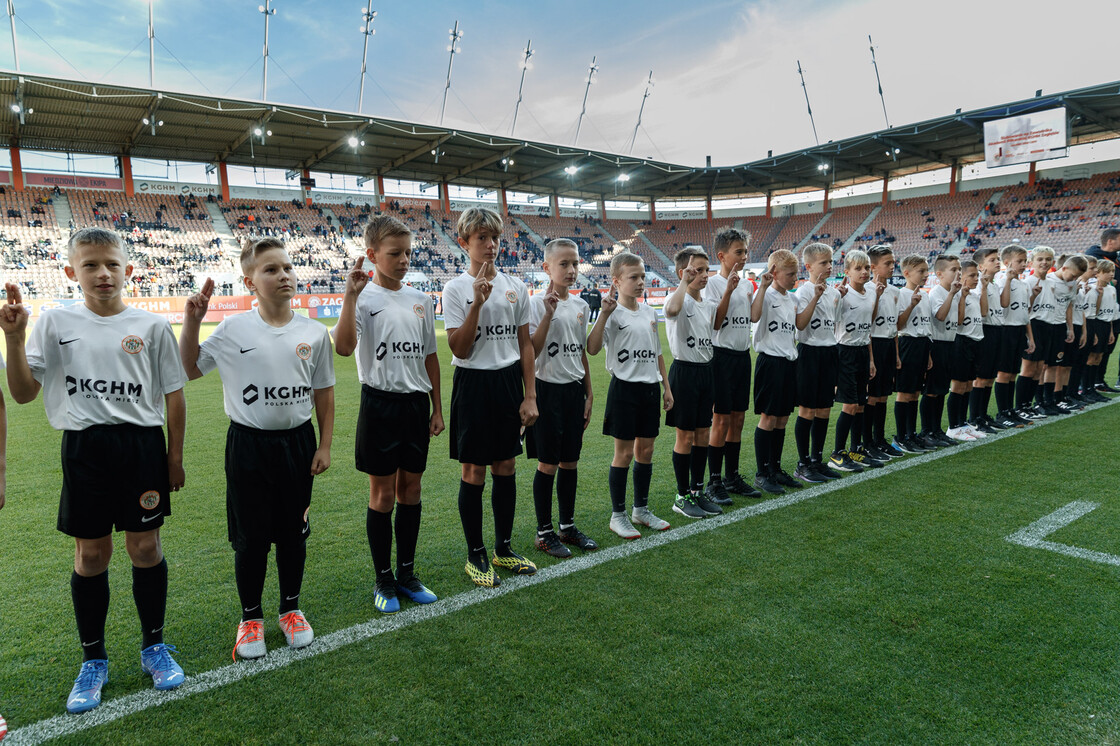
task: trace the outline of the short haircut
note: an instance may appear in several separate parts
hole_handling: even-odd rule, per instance
[[[412,236],[412,232],[404,223],[392,216],[383,214],[371,218],[363,232],[364,245],[368,249],[375,249],[386,239],[399,236]]]
[[[951,263],[960,261],[959,257],[955,255],[941,254],[935,258],[933,266],[935,273],[943,270]]]
[[[461,213],[457,223],[457,234],[462,240],[466,241],[474,234],[482,230],[489,230],[497,235],[501,235],[503,228],[503,221],[497,212],[486,207],[472,207]]]
[[[1085,257],[1079,254],[1074,254],[1066,258],[1062,265],[1063,267],[1072,265],[1078,271],[1083,274],[1088,270],[1088,263]]]
[[[962,271],[973,268],[978,268],[978,263],[972,259],[968,259],[961,262],[961,267]]]
[[[558,238],[552,240],[545,244],[543,251],[544,259],[547,260],[559,249],[571,249],[577,251],[577,259],[579,246],[575,241],[567,238]]]
[[[1030,253],[1030,259],[1032,260],[1039,256],[1050,256],[1053,260],[1055,253],[1052,248],[1045,246],[1035,246]]]
[[[693,257],[699,257],[708,260],[708,256],[702,249],[695,247],[687,247],[678,251],[674,256],[675,269],[678,271],[682,270],[689,265]]]
[[[890,245],[879,244],[873,246],[868,249],[867,254],[871,263],[876,264],[885,257],[889,256],[893,256],[893,251]]]
[[[767,261],[767,271],[772,271],[778,267],[797,267],[797,260],[796,256],[792,251],[781,249],[770,254]]]
[[[828,254],[831,260],[833,252],[831,247],[823,243],[816,242],[809,244],[802,249],[802,262],[807,266],[821,256]]]
[[[751,236],[750,232],[732,227],[727,227],[718,231],[715,235],[713,245],[713,252],[717,254],[730,248],[735,242],[742,242],[745,247],[749,247]]]
[[[641,257],[628,251],[624,251],[617,254],[612,258],[610,266],[611,276],[616,277],[620,276],[626,267],[633,266],[639,266],[644,267],[644,263]]]
[[[1011,257],[1017,255],[1027,256],[1027,250],[1020,245],[1016,244],[1009,244],[1000,249],[1000,257],[1002,262],[1007,263],[1009,262]]]
[[[1097,267],[1098,274],[1107,274],[1114,273],[1116,266],[1111,260],[1104,258],[1098,258]]]
[[[1081,255],[1087,262],[1090,267],[1094,267],[1098,264],[1098,260],[1096,257],[1088,255]]]
[[[269,250],[276,249],[286,250],[286,245],[281,239],[273,237],[266,237],[249,241],[243,248],[240,254],[240,264],[243,274],[248,277],[255,265],[257,257],[262,253]]]
[[[1100,235],[1100,244],[1102,248],[1108,242],[1120,237],[1120,228],[1114,227],[1110,227],[1103,229]]]
[[[88,245],[93,246],[113,246],[121,250],[127,262],[128,253],[123,241],[117,232],[98,227],[87,227],[78,230],[70,236],[67,247],[67,259],[72,260],[78,246]]]
[[[911,254],[903,258],[901,262],[901,267],[904,272],[918,267],[928,265],[927,260],[923,257],[915,254]]]
[[[865,264],[870,266],[870,259],[867,253],[859,249],[855,249],[847,252],[844,259],[844,265],[845,269],[855,266],[861,266]]]
[[[989,256],[996,253],[997,249],[990,247],[977,249],[973,254],[973,258],[978,264],[984,261]]]

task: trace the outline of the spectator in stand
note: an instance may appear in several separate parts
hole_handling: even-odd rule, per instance
[[[1110,227],[1103,230],[1100,235],[1100,244],[1092,246],[1085,252],[1086,256],[1108,259],[1116,265],[1118,262],[1118,253],[1120,253],[1120,228]]]

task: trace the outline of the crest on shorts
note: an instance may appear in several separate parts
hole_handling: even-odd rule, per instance
[[[128,335],[122,339],[121,344],[122,348],[129,354],[138,354],[144,349],[144,343],[141,337],[134,335]]]
[[[151,510],[157,507],[160,503],[160,493],[155,490],[149,490],[141,494],[139,501],[142,508],[146,510]]]
[[[517,302],[517,293],[511,290],[506,292],[506,297],[508,301],[512,304]]]
[[[423,319],[425,315],[424,308],[422,304],[416,304],[412,307],[414,312],[419,318]]]
[[[311,345],[307,343],[299,343],[296,348],[296,355],[302,360],[307,360],[310,358],[312,351]]]

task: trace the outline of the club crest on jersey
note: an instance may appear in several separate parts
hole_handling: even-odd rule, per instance
[[[577,313],[577,322],[579,323],[583,323],[584,319],[584,315],[582,312],[578,312],[580,313]]]
[[[128,335],[122,339],[121,343],[122,349],[128,353],[134,355],[140,353],[144,347],[144,343],[141,337],[134,335]]]
[[[299,343],[296,348],[296,355],[302,360],[307,360],[311,357],[312,350],[311,346],[307,343]]]
[[[512,304],[517,302],[517,296],[516,292],[511,290],[506,292],[506,297],[508,301]]]
[[[138,500],[142,508],[146,510],[151,510],[157,507],[160,503],[160,494],[156,489],[143,492]]]
[[[413,307],[413,311],[419,318],[423,319],[425,315],[423,305],[419,304],[415,304]]]

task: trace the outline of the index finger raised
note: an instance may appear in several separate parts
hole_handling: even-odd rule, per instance
[[[5,288],[9,305],[13,305],[22,304],[22,297],[20,289],[18,285],[13,283],[5,283]]]
[[[353,268],[355,270],[362,270],[365,258],[364,256],[359,256],[356,261]]]
[[[212,278],[208,277],[204,283],[201,289],[201,294],[208,297],[212,294],[215,284]]]

